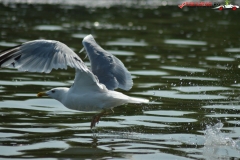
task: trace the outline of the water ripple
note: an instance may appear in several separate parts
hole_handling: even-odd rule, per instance
[[[169,44],[184,45],[206,45],[207,43],[208,42],[201,41],[191,40],[177,39],[167,39],[169,40],[164,40],[164,43]]]

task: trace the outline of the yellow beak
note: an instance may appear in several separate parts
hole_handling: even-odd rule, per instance
[[[37,97],[47,96],[48,95],[44,92],[39,92],[37,95]]]

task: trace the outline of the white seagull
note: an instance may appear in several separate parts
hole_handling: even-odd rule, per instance
[[[80,111],[96,111],[101,110],[103,111],[93,117],[90,127],[95,127],[96,123],[98,123],[101,116],[106,113],[106,109],[111,109],[114,107],[128,103],[146,103],[150,101],[143,99],[130,97],[114,90],[115,89],[120,88],[124,90],[128,90],[132,88],[133,83],[130,72],[126,69],[124,65],[120,60],[110,53],[106,51],[97,44],[92,35],[88,35],[82,41],[84,48],[86,51],[91,63],[91,69],[88,68],[77,54],[72,51],[69,47],[59,41],[49,40],[36,40],[27,42],[15,47],[0,52],[0,67],[15,68],[20,71],[37,72],[42,72],[49,73],[53,69],[65,69],[69,66],[76,69],[75,77],[73,85],[69,88],[63,87],[54,88],[45,92],[41,92],[36,95],[39,97],[48,96],[57,100],[63,104],[67,108]]]

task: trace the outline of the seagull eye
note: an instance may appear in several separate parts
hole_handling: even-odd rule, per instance
[[[55,90],[50,91],[53,93],[55,93]]]

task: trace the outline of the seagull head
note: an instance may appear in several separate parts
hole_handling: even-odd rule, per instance
[[[40,97],[47,96],[57,100],[61,102],[61,101],[66,94],[68,90],[68,88],[60,87],[56,88],[54,88],[48,91],[44,92],[39,92],[37,95],[37,97]]]

